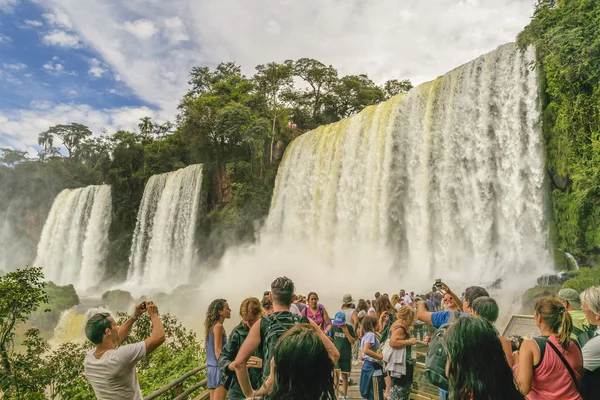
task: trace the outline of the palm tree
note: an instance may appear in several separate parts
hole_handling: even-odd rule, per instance
[[[140,122],[138,125],[141,135],[145,138],[149,138],[154,128],[151,118],[146,116],[147,117],[140,118]]]
[[[38,145],[42,147],[42,151],[40,153],[40,160],[43,162],[49,152],[49,150],[53,148],[53,142],[54,136],[48,131],[39,134],[38,139]]]

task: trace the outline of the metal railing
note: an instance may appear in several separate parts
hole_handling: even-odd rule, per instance
[[[207,365],[205,364],[188,372],[164,386],[144,397],[144,400],[152,400],[157,398],[163,394],[174,388],[176,389],[181,387],[184,381],[191,377],[200,373],[206,369]],[[190,395],[203,387],[206,387],[207,379],[204,379],[188,389],[175,397],[175,400],[182,400],[188,398]],[[204,391],[197,399],[203,399],[208,398],[208,391]]]

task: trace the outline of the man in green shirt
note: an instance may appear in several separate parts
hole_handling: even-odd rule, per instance
[[[559,291],[558,296],[559,299],[571,316],[574,329],[572,336],[572,338],[577,340],[580,333],[585,332],[590,328],[586,318],[585,313],[581,308],[580,294],[575,290],[570,288],[566,288]]]

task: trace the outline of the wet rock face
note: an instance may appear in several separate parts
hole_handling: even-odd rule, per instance
[[[562,176],[554,172],[551,172],[550,175],[553,185],[557,188],[561,190],[565,190],[568,185],[569,185],[571,181],[569,176]]]
[[[545,274],[537,279],[537,281],[538,285],[545,286],[551,285],[562,284],[567,280],[568,280],[568,276],[565,276],[561,274]]]

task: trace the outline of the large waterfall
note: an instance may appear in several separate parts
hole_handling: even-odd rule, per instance
[[[152,176],[146,185],[139,211],[131,250],[128,280],[146,287],[169,289],[188,282],[191,270],[195,260],[196,250],[195,239],[199,208],[201,200],[202,165],[192,165],[173,172]]]
[[[55,199],[43,229],[34,265],[42,266],[46,278],[60,285],[72,284],[79,290],[84,290],[98,284],[104,272],[104,266],[109,227],[111,218],[111,191],[110,186],[103,185],[63,190]]]
[[[534,48],[522,53],[512,44],[507,44],[430,82],[421,85],[380,105],[369,107],[357,115],[334,124],[318,128],[295,139],[288,147],[278,174],[265,236],[286,238],[328,251],[350,249],[368,244],[392,252],[395,268],[428,279],[448,276],[467,277],[472,281],[490,282],[516,273],[547,269],[552,263],[547,242],[544,154],[541,131],[538,74],[528,66],[535,56]]]

